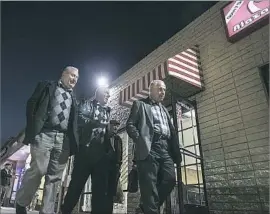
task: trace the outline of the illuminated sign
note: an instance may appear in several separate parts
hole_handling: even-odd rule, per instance
[[[221,11],[225,26],[227,37],[229,41],[234,42],[254,31],[261,27],[269,22],[269,0],[259,0],[255,1],[249,0],[244,0],[240,1],[234,1],[229,3],[222,8]]]

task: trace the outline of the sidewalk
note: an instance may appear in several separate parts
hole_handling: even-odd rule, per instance
[[[16,213],[15,208],[5,207],[1,207],[0,213],[3,214],[15,214]],[[38,214],[38,211],[29,211],[26,213],[31,214]]]

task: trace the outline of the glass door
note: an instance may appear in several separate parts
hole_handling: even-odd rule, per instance
[[[176,174],[179,175],[177,179],[176,185],[170,197],[170,203],[166,205],[170,207],[166,213],[179,214],[179,196],[181,197],[183,206],[192,205],[206,205],[205,192],[205,186],[203,177],[202,166],[202,160],[200,144],[198,136],[197,119],[195,105],[188,101],[181,99],[179,99],[172,102],[174,106],[171,104],[167,106],[172,118],[172,122],[177,130],[179,140],[179,144],[182,156],[181,171],[177,172],[176,168]],[[182,185],[180,189],[178,185]]]

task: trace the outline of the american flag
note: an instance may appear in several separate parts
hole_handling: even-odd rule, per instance
[[[129,107],[132,105],[133,101],[143,98],[147,98],[148,94],[150,82],[153,80],[162,80],[169,76],[172,76],[187,83],[196,91],[201,91],[203,87],[202,82],[201,71],[201,67],[199,53],[199,49],[198,45],[188,49],[168,59],[163,63],[159,65],[151,71],[136,80],[121,91],[120,90],[119,104]]]

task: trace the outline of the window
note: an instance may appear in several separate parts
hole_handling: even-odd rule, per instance
[[[177,116],[177,120],[178,124],[181,124],[178,129],[178,133],[181,144],[182,142],[181,148],[183,155],[183,160],[181,169],[182,173],[182,181],[184,185],[184,190],[186,194],[184,199],[184,203],[190,204],[204,204],[204,200],[202,174],[200,152],[197,132],[196,115],[195,109],[191,106],[184,105],[180,102],[176,103],[178,111]]]
[[[201,161],[200,146],[198,138],[198,133],[196,119],[196,112],[195,108],[191,105],[184,102],[177,101],[176,106],[177,124],[180,147],[182,155],[182,162],[181,166],[182,180],[184,204],[192,204],[205,205],[205,198],[204,185],[202,172]],[[171,205],[176,207],[172,210],[176,210],[177,214],[177,185],[172,194],[171,199]],[[172,116],[172,107],[169,106],[168,109]]]
[[[16,172],[15,176],[16,176],[13,184],[12,189],[10,201],[11,204],[15,204],[16,194],[18,190],[21,186],[22,180],[25,173],[28,168],[30,168],[31,156],[31,154],[29,154],[26,160],[24,165],[21,164],[24,162],[19,162],[18,160],[17,164],[15,172]],[[31,204],[35,199],[37,200],[36,207],[38,211],[42,203],[43,195],[43,189],[45,180],[45,176],[43,176],[41,180],[41,184],[40,184],[38,189],[37,190],[38,197],[37,198],[33,198]],[[8,161],[11,162],[11,160]],[[15,163],[14,166],[16,165]],[[13,160],[12,162],[14,162]]]

